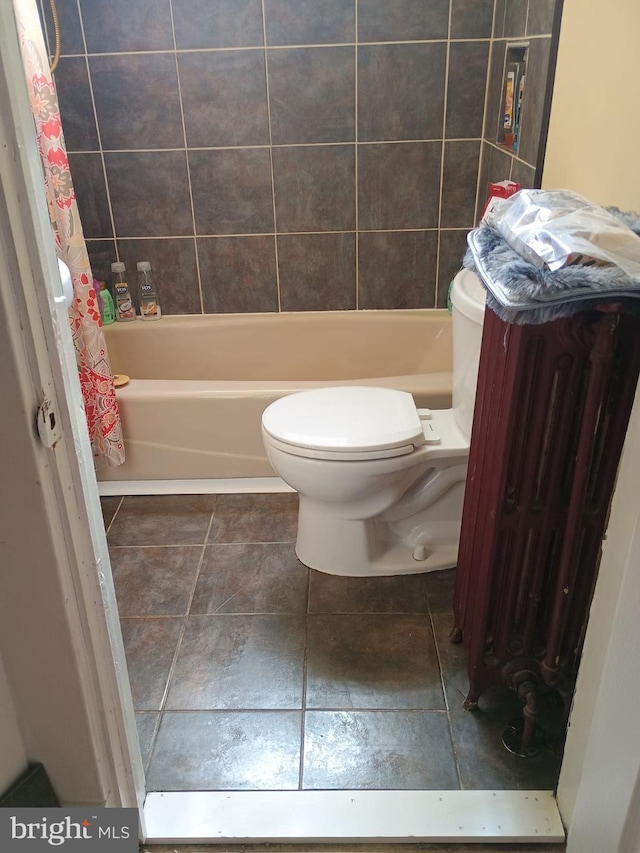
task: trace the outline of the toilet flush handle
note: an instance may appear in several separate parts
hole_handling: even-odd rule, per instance
[[[440,443],[440,437],[434,428],[431,422],[427,422],[423,424],[423,432],[426,444],[436,444]]]
[[[420,420],[423,421],[423,432],[426,444],[435,444],[440,443],[440,437],[430,422],[432,418],[432,410],[426,408],[422,409],[416,409]]]

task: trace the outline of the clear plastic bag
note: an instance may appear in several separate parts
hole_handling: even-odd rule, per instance
[[[484,221],[495,228],[518,254],[539,268],[554,271],[573,264],[615,266],[640,283],[640,238],[617,217],[579,195],[566,190],[522,190],[496,204]]]

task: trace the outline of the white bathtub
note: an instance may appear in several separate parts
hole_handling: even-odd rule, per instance
[[[262,410],[277,397],[299,390],[327,385],[364,384],[398,388],[412,393],[419,407],[443,408],[451,405],[451,320],[445,310],[399,310],[387,311],[301,312],[296,313],[165,316],[155,322],[117,323],[104,328],[113,371],[131,377],[130,383],[117,391],[126,447],[126,463],[115,468],[98,459],[97,470],[102,495],[178,491],[224,491],[225,482],[235,484],[227,490],[260,490],[260,478],[275,477],[263,450],[260,429]]]

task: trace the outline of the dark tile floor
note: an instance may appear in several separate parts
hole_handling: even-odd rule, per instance
[[[462,711],[466,680],[464,648],[449,643],[453,571],[391,578],[342,578],[307,570],[293,553],[298,499],[292,494],[259,495],[107,497],[102,502],[148,790],[443,789],[553,789],[560,761],[558,752],[548,748],[527,761],[509,754],[501,744],[502,730],[521,710],[514,695],[497,688],[486,692],[476,713]]]

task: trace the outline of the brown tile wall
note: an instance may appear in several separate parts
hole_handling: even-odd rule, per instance
[[[124,260],[130,273],[141,258],[150,260],[158,282],[164,313],[232,312],[433,307],[444,304],[448,282],[459,266],[466,233],[475,220],[481,147],[489,148],[484,107],[491,44],[501,46],[506,31],[547,32],[549,0],[308,0],[57,0],[62,37],[62,56],[55,77],[74,182],[95,276],[107,279],[111,260]],[[530,162],[514,161],[509,167],[529,178]],[[48,2],[40,0],[49,39],[52,31]],[[480,184],[492,173],[485,161]],[[494,4],[499,9],[499,28],[494,26]]]

